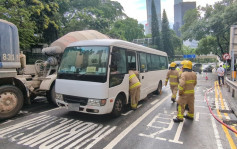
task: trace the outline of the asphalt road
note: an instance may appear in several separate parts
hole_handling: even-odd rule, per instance
[[[216,77],[209,73],[206,81],[205,78],[206,74],[198,74],[198,83],[195,89],[195,117],[193,121],[189,120],[185,120],[181,124],[173,123],[172,119],[176,116],[176,103],[171,103],[171,92],[169,87],[163,87],[162,95],[157,96],[152,94],[139,103],[139,108],[135,111],[127,109],[119,118],[113,118],[108,115],[101,116],[85,114],[74,112],[70,112],[64,109],[51,106],[47,103],[46,99],[38,97],[32,105],[28,107],[24,107],[22,111],[14,118],[0,122],[0,149],[15,149],[38,148],[46,149],[49,148],[92,148],[96,149],[101,148],[108,148],[122,149],[126,148],[133,149],[155,148],[170,149],[197,149],[201,148],[208,149],[232,149],[236,148],[237,140],[237,135],[227,129],[215,120],[210,113],[205,100],[204,95],[207,90],[213,88],[207,95],[208,100],[212,110],[216,116],[222,120],[228,121],[233,129],[237,129],[236,124],[230,123],[237,119],[229,108],[226,96],[227,92],[222,89],[223,87],[214,86]]]

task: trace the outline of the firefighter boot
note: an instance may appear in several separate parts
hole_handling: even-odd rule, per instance
[[[184,122],[183,121],[183,119],[180,119],[176,117],[176,118],[172,120],[176,123]]]
[[[174,104],[175,100],[176,102],[175,98],[171,98],[171,102],[172,100]]]
[[[191,120],[193,120],[193,118],[186,115],[184,115],[184,118]]]

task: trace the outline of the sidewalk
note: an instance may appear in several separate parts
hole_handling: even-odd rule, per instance
[[[237,81],[231,81],[229,74],[225,79],[226,83],[226,84],[224,88],[222,88],[225,92],[226,93],[228,94],[225,96],[229,97],[226,99],[231,109],[237,117]]]

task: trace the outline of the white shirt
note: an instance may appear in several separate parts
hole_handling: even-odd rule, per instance
[[[225,72],[224,68],[220,67],[217,69],[218,76],[224,76],[224,72]]]

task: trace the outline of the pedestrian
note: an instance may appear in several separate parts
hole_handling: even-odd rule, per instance
[[[188,119],[189,119],[193,120],[194,116],[194,89],[197,83],[197,78],[196,73],[192,71],[192,62],[190,61],[185,61],[183,67],[183,73],[181,74],[181,78],[179,79],[179,83],[178,87],[179,91],[179,98],[177,102],[178,106],[177,104],[178,109],[177,116],[173,121],[177,123],[180,122],[182,122],[184,117]],[[186,105],[188,105],[189,109],[187,115],[184,116],[185,106]]]
[[[179,74],[179,73],[176,69],[177,64],[174,62],[173,61],[170,65],[169,69],[170,69],[167,73],[167,75],[165,85],[166,87],[169,79],[170,84],[170,88],[172,92],[172,94],[171,101],[175,102],[176,100],[176,96],[178,88]]]
[[[223,67],[222,66],[221,64],[220,66],[217,70],[218,78],[219,85],[221,86],[220,79],[222,79],[222,83],[224,86],[224,75],[225,71]]]
[[[139,75],[139,73],[138,72],[133,70],[129,70],[129,93],[131,101],[131,107],[133,110],[137,109],[138,102],[140,99],[140,91],[141,83],[140,83],[137,75]]]

